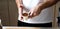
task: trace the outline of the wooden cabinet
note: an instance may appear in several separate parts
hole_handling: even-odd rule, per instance
[[[18,13],[16,5],[15,0],[0,0],[0,17],[2,20],[3,27],[4,26],[16,26],[17,24],[17,16],[18,18],[17,14],[18,16],[17,12]]]
[[[0,0],[0,16],[2,20],[2,24],[7,26],[8,24],[9,26],[9,19],[10,21],[9,17],[8,6],[8,1],[6,0]]]

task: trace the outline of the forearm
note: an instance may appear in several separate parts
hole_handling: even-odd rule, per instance
[[[41,10],[42,10],[55,4],[60,0],[46,0],[46,1],[42,3],[37,5],[37,8]]]
[[[19,15],[21,16],[22,11],[20,7],[20,2],[21,4],[20,0],[15,0],[18,10]]]

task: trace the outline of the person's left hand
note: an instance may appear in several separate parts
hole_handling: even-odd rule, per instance
[[[41,13],[41,9],[36,7],[36,8],[31,9],[29,14],[29,18],[32,18],[39,15]]]

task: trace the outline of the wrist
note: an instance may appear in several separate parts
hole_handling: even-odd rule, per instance
[[[41,6],[37,6],[34,8],[41,11],[43,8]]]

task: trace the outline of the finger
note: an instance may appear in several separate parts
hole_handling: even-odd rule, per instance
[[[28,16],[28,18],[32,18],[32,16]]]
[[[33,15],[33,11],[30,11],[29,16],[29,18],[31,18],[35,15]]]
[[[33,13],[33,14],[29,16],[29,18],[33,18],[33,17],[37,16],[37,13]]]
[[[36,16],[38,14],[34,13],[33,12],[33,16]]]
[[[33,13],[33,12],[32,9],[29,13],[30,17]]]
[[[36,13],[34,13],[30,16],[32,16],[32,18],[36,16]]]
[[[29,18],[33,18],[35,16],[33,14],[29,16]]]
[[[31,12],[29,12],[28,14],[30,17]]]

